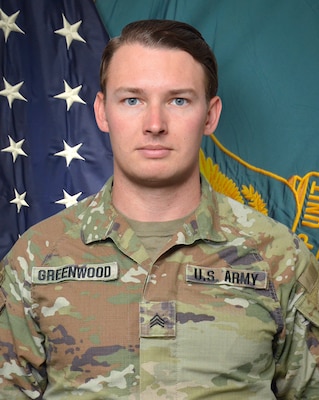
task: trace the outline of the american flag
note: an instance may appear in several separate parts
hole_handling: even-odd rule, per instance
[[[18,238],[28,227],[98,191],[112,173],[112,153],[108,135],[99,131],[96,125],[93,110],[93,104],[96,93],[99,89],[99,67],[101,55],[109,37],[92,0],[0,0],[0,259],[4,256]]]

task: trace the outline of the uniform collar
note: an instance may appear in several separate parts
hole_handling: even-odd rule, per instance
[[[82,240],[87,244],[103,241],[111,238],[117,245],[123,236],[126,236],[131,229],[126,219],[113,207],[111,196],[113,181],[112,176],[100,191],[93,198],[87,209],[82,216]],[[202,240],[216,242],[223,242],[227,241],[226,237],[221,229],[219,222],[218,203],[215,195],[211,187],[202,176],[201,183],[201,190],[202,192],[200,205],[192,214],[187,217],[179,232],[176,233],[175,243],[180,244],[189,244],[193,243],[197,240]]]
[[[204,177],[201,177],[201,201],[195,212],[188,217],[183,225],[185,233],[189,237],[185,240],[185,244],[191,243],[199,239],[218,243],[228,241],[220,226],[219,221],[219,215],[217,199],[213,190]]]
[[[82,216],[82,222],[81,227],[82,239],[85,244],[88,244],[105,240],[110,236],[113,231],[117,231],[117,222],[119,215],[114,207],[113,208],[111,195],[113,182],[113,177],[111,177],[100,191],[95,195]]]

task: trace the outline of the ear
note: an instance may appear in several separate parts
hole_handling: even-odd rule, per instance
[[[95,99],[94,106],[95,118],[98,126],[101,131],[105,132],[109,132],[109,128],[105,112],[105,105],[104,96],[102,92],[98,92]]]
[[[216,96],[210,100],[208,108],[207,119],[205,125],[204,135],[208,136],[212,134],[216,129],[218,125],[219,120],[221,113],[222,107],[222,103],[220,97]]]

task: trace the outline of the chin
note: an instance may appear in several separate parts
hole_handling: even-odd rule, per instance
[[[143,187],[156,188],[166,188],[174,186],[178,186],[184,182],[188,180],[189,175],[187,174],[179,174],[181,173],[169,176],[158,176],[160,175],[154,176],[150,176],[145,175],[140,177],[134,177],[136,178],[132,180],[138,185]]]

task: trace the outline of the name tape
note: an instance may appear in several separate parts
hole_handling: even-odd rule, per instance
[[[268,280],[267,272],[263,271],[242,270],[223,267],[224,268],[210,268],[190,265],[186,265],[186,281],[188,282],[212,285],[230,285],[244,287],[248,287],[256,289],[263,289],[267,288]]]
[[[116,280],[118,277],[118,266],[117,262],[113,262],[106,264],[91,264],[69,265],[54,267],[32,267],[32,283],[39,284],[47,284],[56,283],[64,281],[105,281]]]

